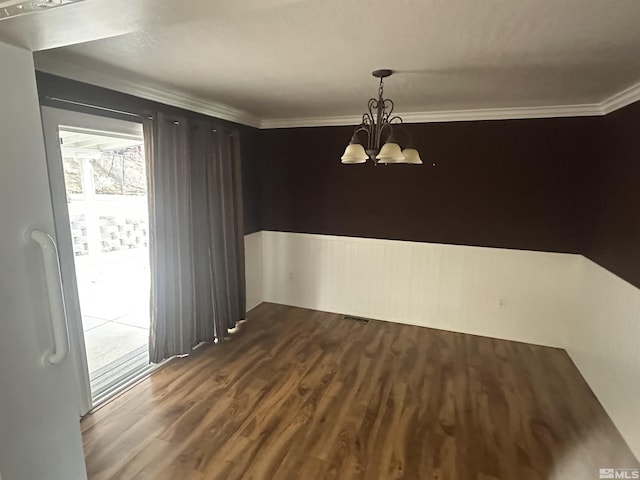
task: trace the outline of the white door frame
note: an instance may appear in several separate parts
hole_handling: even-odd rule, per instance
[[[61,150],[58,131],[60,125],[116,133],[143,135],[142,123],[59,109],[43,106],[41,110],[54,219],[64,291],[64,297],[67,313],[69,333],[71,342],[71,357],[75,367],[78,381],[79,405],[79,415],[84,416],[93,406],[89,375],[76,276],[69,213],[68,209]]]

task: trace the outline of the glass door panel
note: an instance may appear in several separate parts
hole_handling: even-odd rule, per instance
[[[93,404],[128,378],[148,366],[149,308],[150,283],[148,242],[149,237],[144,146],[141,124],[46,108],[43,112],[46,137],[55,137],[56,147],[52,153],[53,140],[46,138],[50,170],[57,171],[58,189],[55,184],[56,175],[52,175],[52,191],[57,235],[66,240],[67,248],[61,251],[61,262],[71,282],[65,282],[65,296],[77,305],[77,326],[81,353],[79,362],[89,385]]]

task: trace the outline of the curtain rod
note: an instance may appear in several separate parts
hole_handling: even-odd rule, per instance
[[[48,100],[53,101],[70,104],[83,107],[90,108],[133,117],[153,119],[153,116],[149,115],[147,116],[125,111],[110,108],[66,99],[55,97],[46,96],[45,98]],[[177,125],[180,123],[176,120],[167,120]],[[228,134],[230,136],[234,136],[233,131],[229,131]],[[216,132],[218,131],[215,127],[211,132]]]
[[[45,98],[49,100],[90,108],[119,114],[124,115],[135,117],[144,118],[145,116],[139,114],[100,106],[80,102],[56,97],[52,97],[46,96]],[[154,117],[151,116],[146,116],[146,117],[150,119]]]

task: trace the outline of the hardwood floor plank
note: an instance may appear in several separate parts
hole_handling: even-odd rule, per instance
[[[599,467],[638,468],[638,463],[564,350],[378,321],[367,323],[343,319],[340,315],[262,303],[225,343],[200,347],[187,358],[174,359],[119,397],[83,419],[82,428],[89,479],[215,480],[256,479],[378,479],[483,480],[597,478]]]

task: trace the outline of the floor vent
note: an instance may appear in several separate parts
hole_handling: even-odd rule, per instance
[[[358,321],[359,322],[369,323],[370,319],[366,318],[348,315],[345,315],[343,318],[346,320]]]

